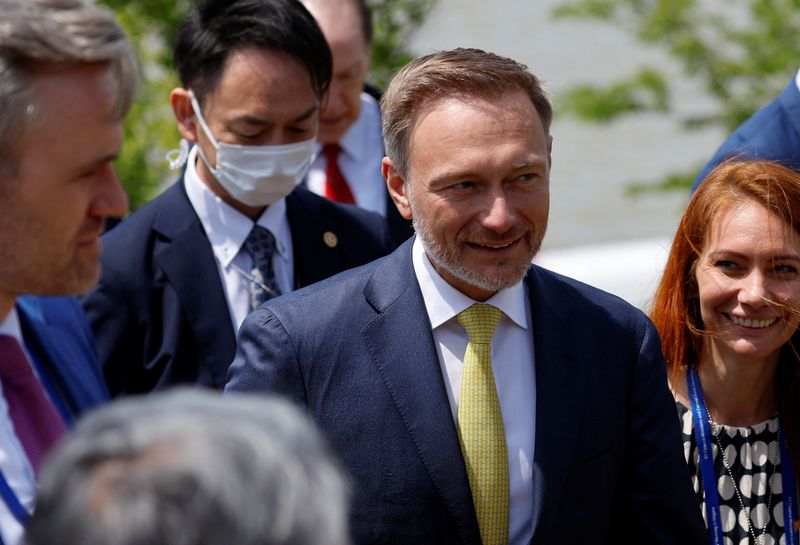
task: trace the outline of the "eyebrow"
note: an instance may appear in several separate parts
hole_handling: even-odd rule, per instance
[[[510,166],[509,173],[528,168],[540,168],[547,165],[547,161],[543,158],[537,158],[537,159],[522,161],[514,163]],[[456,178],[470,178],[474,176],[474,172],[467,170],[460,170],[456,168],[442,173],[436,176],[436,180],[446,181]]]
[[[546,166],[547,162],[544,158],[538,158],[531,161],[524,161],[512,164],[511,167],[512,170],[519,170],[527,168],[531,168],[543,166]]]
[[[317,106],[316,104],[311,107],[305,112],[293,120],[295,122],[304,121],[311,117],[318,109],[318,104]]]
[[[726,250],[722,249],[709,254],[709,258],[734,257],[742,259],[749,259],[749,256],[736,251]],[[792,254],[781,254],[769,258],[774,261],[783,261],[787,260],[800,261],[800,255]]]
[[[262,118],[249,115],[244,115],[231,121],[234,123],[239,122],[243,122],[250,125],[255,125],[262,126],[271,124],[271,122]],[[314,105],[291,121],[292,123],[301,122],[310,118],[318,109],[318,105]]]
[[[94,168],[103,165],[107,163],[116,161],[119,157],[120,153],[116,151],[104,155],[88,163],[80,170],[84,170],[91,167]]]
[[[95,159],[92,159],[75,166],[71,171],[72,172],[71,177],[81,177],[87,173],[108,163],[112,163],[119,158],[119,151],[103,155]]]

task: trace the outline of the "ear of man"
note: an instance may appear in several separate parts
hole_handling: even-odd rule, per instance
[[[170,94],[170,102],[177,124],[179,132],[184,139],[193,144],[197,142],[197,127],[196,116],[192,106],[189,91],[183,88],[176,88]]]
[[[397,170],[389,157],[385,157],[382,161],[382,173],[386,181],[388,190],[391,197],[398,209],[402,217],[409,220],[413,217],[408,195],[408,187],[405,179]]]

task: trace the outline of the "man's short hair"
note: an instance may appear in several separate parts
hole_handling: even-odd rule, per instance
[[[454,98],[490,98],[502,96],[515,91],[523,91],[529,96],[541,119],[545,131],[548,135],[552,117],[552,107],[539,79],[527,70],[526,66],[511,59],[477,49],[460,48],[423,56],[412,61],[399,71],[390,84],[381,101],[383,133],[387,154],[400,174],[404,177],[408,175],[410,135],[420,111],[441,99]]]
[[[308,418],[287,401],[262,395],[235,395],[224,397],[213,391],[178,389],[147,397],[122,399],[89,415],[55,453],[42,472],[37,507],[27,530],[25,545],[321,545],[347,545],[348,541],[348,487],[326,444]]]
[[[107,63],[118,88],[115,113],[121,120],[129,109],[135,96],[138,70],[132,46],[110,11],[96,6],[92,0],[0,0],[0,178],[13,173],[16,165],[15,146],[32,121],[35,108],[32,97],[33,79],[38,72],[50,68],[68,68],[74,65],[93,63]]]
[[[330,49],[319,27],[308,11],[297,0],[202,0],[192,11],[179,30],[175,43],[173,61],[183,87],[193,91],[201,103],[216,87],[226,67],[226,62],[232,53],[251,47],[287,54],[298,61],[308,72],[315,95],[321,98],[329,86],[332,72],[332,62]]]

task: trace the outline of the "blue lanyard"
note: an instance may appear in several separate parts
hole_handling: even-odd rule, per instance
[[[12,514],[20,524],[25,527],[30,517],[30,515],[27,510],[23,507],[2,473],[0,471],[0,495]],[[2,545],[2,540],[0,537],[0,545]]]
[[[699,382],[699,378],[695,369],[690,367],[687,371],[687,382],[694,425],[694,431],[699,451],[699,466],[704,491],[708,530],[713,545],[723,545],[724,532],[721,524],[719,499],[717,489],[717,482],[712,450],[710,427],[707,416],[708,414]]]
[[[704,491],[708,530],[713,545],[723,545],[724,534],[721,523],[719,498],[717,490],[717,481],[712,452],[712,443],[707,409],[696,369],[690,366],[687,370],[687,384],[693,418],[695,436],[699,452],[699,465]],[[780,443],[781,466],[783,493],[784,525],[785,541],[786,545],[798,545],[797,533],[794,529],[796,518],[796,483],[781,420],[779,417],[779,425],[781,426]]]
[[[794,470],[788,449],[782,421],[780,421],[781,431],[781,440],[780,444],[783,496],[783,506],[785,530],[785,541],[786,545],[798,545],[798,533],[794,526],[797,520],[796,512],[797,494],[797,483]]]

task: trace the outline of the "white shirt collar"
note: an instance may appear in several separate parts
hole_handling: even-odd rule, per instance
[[[425,252],[420,238],[416,236],[412,248],[412,259],[415,273],[420,286],[428,315],[433,329],[445,323],[462,311],[478,302],[459,291],[452,286],[440,276],[431,263]],[[523,329],[528,329],[528,322],[525,307],[527,300],[525,287],[523,281],[499,291],[485,302],[498,308],[515,323]]]
[[[187,195],[205,230],[214,253],[222,266],[226,269],[241,249],[254,224],[249,218],[225,202],[215,194],[202,182],[196,169],[197,149],[195,145],[189,153],[184,178]],[[286,211],[285,197],[267,207],[255,223],[269,230],[275,236],[277,253],[284,259],[289,260],[288,244],[292,241]]]
[[[17,312],[15,307],[12,308],[10,312],[0,324],[0,335],[7,335],[16,338],[18,342],[23,343],[21,329]]]
[[[799,69],[795,77],[795,84],[799,91],[800,89],[800,71]]]

